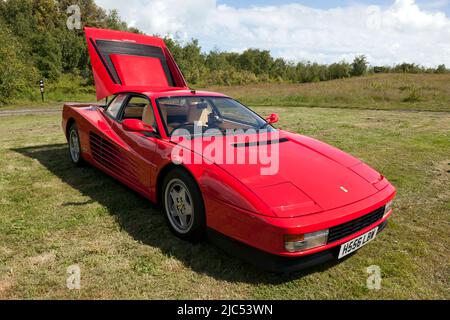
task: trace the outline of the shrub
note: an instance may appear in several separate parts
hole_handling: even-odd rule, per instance
[[[362,55],[355,57],[352,64],[352,68],[351,75],[354,76],[360,76],[364,75],[367,71],[368,64],[367,59],[365,55]]]
[[[446,73],[449,71],[444,64],[440,64],[442,65],[439,65],[436,69],[435,73],[441,74]]]
[[[343,61],[339,63],[334,63],[332,64],[328,67],[329,79],[338,79],[347,78],[351,76],[351,72],[352,70],[350,64],[349,64],[344,61]]]
[[[413,86],[410,87],[408,95],[403,99],[403,102],[408,102],[412,103],[419,102],[422,100],[422,96],[419,88],[418,87],[413,85]]]

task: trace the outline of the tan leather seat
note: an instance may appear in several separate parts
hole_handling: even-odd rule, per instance
[[[144,108],[138,104],[128,104],[124,110],[123,119],[136,119],[141,117],[143,113]]]
[[[160,108],[160,115],[162,119],[163,122],[167,124],[167,108],[166,106],[162,106],[164,107]]]
[[[160,111],[160,115],[163,122],[166,126],[169,132],[170,133],[176,125],[179,125],[176,123],[168,123],[167,120],[167,106],[161,105],[159,109]]]
[[[192,123],[198,122],[196,123],[199,125],[205,125],[206,127],[208,120],[208,116],[211,111],[208,110],[208,108],[202,108],[200,109],[196,106],[198,106],[199,102],[195,102],[190,104],[189,103],[189,108],[187,116],[187,122]]]
[[[144,109],[142,116],[142,121],[147,124],[153,126],[155,123],[155,118],[153,112],[153,111],[150,105],[147,105]]]

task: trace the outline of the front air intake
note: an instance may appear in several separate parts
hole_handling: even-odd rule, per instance
[[[381,219],[384,215],[385,207],[383,206],[361,217],[339,225],[329,228],[328,244],[344,238],[361,230],[373,224]]]

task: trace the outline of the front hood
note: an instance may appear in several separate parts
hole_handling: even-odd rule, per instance
[[[273,154],[269,154],[265,161],[251,164],[216,163],[246,186],[271,208],[274,214],[279,217],[294,217],[337,208],[361,200],[374,194],[378,191],[374,184],[380,180],[371,176],[375,181],[370,181],[360,171],[368,166],[360,168],[361,161],[337,149],[311,138],[280,132],[279,139],[274,140],[269,137],[254,137],[253,141],[265,142],[269,141]],[[223,140],[224,150],[229,158],[233,156],[236,160],[238,152],[244,152],[248,160],[252,154],[262,154],[256,143],[227,143],[224,138],[218,138]],[[203,156],[206,160],[211,157],[210,141],[203,141]],[[372,173],[377,171],[370,169]]]

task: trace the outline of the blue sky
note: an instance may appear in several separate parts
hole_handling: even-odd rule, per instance
[[[426,66],[435,66],[443,63],[450,66],[450,0],[345,0],[341,1],[309,0],[131,0],[95,0],[98,4],[107,9],[117,9],[123,20],[148,34],[168,35],[185,42],[194,38],[198,40],[204,51],[215,50],[242,52],[249,48],[269,50],[273,56],[285,58],[290,61],[310,61],[322,63],[331,63],[342,60],[351,61],[357,55],[365,54],[372,65],[391,65],[404,62],[417,63]]]
[[[391,0],[316,0],[247,0],[219,0],[218,4],[225,4],[240,8],[252,6],[275,5],[294,3],[302,4],[310,7],[322,9],[328,9],[338,7],[343,7],[356,4],[387,6],[391,5],[395,1]],[[445,11],[448,16],[450,16],[450,1],[419,0],[415,2],[423,8],[427,10],[439,10]]]

